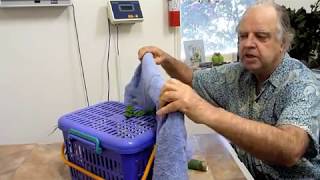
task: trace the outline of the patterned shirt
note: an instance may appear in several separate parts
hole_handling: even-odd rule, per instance
[[[297,164],[290,168],[268,164],[256,158],[235,145],[233,146],[238,155],[239,159],[243,162],[253,176],[258,180],[265,179],[320,179],[320,157],[319,153],[320,111],[320,81],[318,81],[312,71],[302,64],[302,63],[286,54],[282,61],[268,79],[263,84],[259,94],[256,96],[256,79],[253,74],[244,69],[241,63],[234,63],[194,72],[193,77],[193,87],[199,95],[211,103],[216,103],[221,107],[242,117],[268,124],[276,127],[282,125],[292,125],[301,128],[307,132],[310,138],[310,143],[304,156],[299,160]]]

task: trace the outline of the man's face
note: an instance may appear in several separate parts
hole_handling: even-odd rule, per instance
[[[270,6],[257,6],[248,10],[246,14],[243,18],[240,24],[239,29],[239,49],[240,57],[241,61],[245,68],[251,72],[259,74],[267,73],[271,73],[280,62],[281,56],[283,50],[283,46],[281,42],[277,37],[278,30],[277,25],[278,22],[276,10]]]

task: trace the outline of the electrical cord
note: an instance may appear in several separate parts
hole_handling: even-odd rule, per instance
[[[111,28],[112,24],[108,17],[107,21],[108,31],[108,39],[106,39],[106,46],[108,46],[107,57],[107,100],[110,101],[110,69],[110,55],[111,37]],[[117,56],[121,55],[120,54],[119,41],[119,27],[120,26],[116,25],[116,42]],[[108,7],[107,9],[107,15],[108,13]],[[105,53],[106,55],[106,52]],[[105,59],[105,56],[104,57]]]
[[[81,69],[82,79],[83,81],[84,91],[85,89],[86,103],[88,107],[90,104],[88,94],[87,86],[85,76],[83,65],[82,55],[80,45],[78,30],[77,25],[75,11],[74,4],[72,4],[72,8],[74,24],[76,35],[77,42],[78,48],[79,57]]]
[[[120,55],[119,40],[119,27],[120,29],[119,25],[116,25],[116,43],[117,53],[116,68],[117,72],[116,73],[116,78],[118,83],[117,84],[117,92],[119,92],[118,95],[119,101],[121,98],[120,92],[122,92],[120,86],[119,82],[121,82],[120,79],[121,79],[120,76],[121,76],[120,73],[121,75],[120,70],[120,65],[119,63],[120,59]]]
[[[116,38],[117,46],[117,51],[118,57],[120,55],[119,48],[119,27],[117,24],[116,28],[117,34]]]
[[[107,20],[108,24],[107,22],[108,28],[108,46],[107,61],[107,100],[110,101],[110,73],[109,69],[110,57],[110,53],[111,37],[111,27],[110,29],[111,24],[109,20],[109,19]]]

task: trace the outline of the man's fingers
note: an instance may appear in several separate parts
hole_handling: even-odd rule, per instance
[[[163,107],[168,103],[164,101],[161,101],[160,99],[159,104],[159,109],[161,109]]]
[[[177,101],[179,98],[181,94],[180,90],[179,92],[179,87],[181,84],[184,85],[177,80],[172,78],[165,83],[160,92],[159,101],[159,107],[161,108],[167,104],[172,102],[173,101]]]
[[[179,89],[180,89],[184,86],[188,86],[186,85],[178,80],[177,80],[173,78],[172,78],[166,82],[161,89],[160,94],[160,96],[167,91],[179,91]]]
[[[159,51],[161,50],[153,46],[146,46],[141,48],[140,48],[138,52],[138,57],[141,61],[143,57],[147,52],[148,54],[148,52],[153,54],[154,58],[156,58],[156,62],[162,60],[160,59],[159,58]]]
[[[171,94],[171,92],[175,92],[175,88],[173,87],[174,86],[166,83],[162,88],[160,92],[159,101],[159,108],[161,108],[167,104],[167,103],[172,101],[175,100],[177,99],[172,99],[168,97],[168,94]],[[170,97],[172,96],[170,95],[169,95]]]
[[[173,87],[171,88],[177,89],[178,87],[179,86],[184,84],[178,80],[174,78],[169,78],[171,79],[167,80],[164,86],[164,87],[168,86],[169,87]]]
[[[145,53],[150,52],[151,52],[151,48],[149,46],[145,46],[145,47],[140,48],[138,52],[138,57],[141,61]]]
[[[172,102],[161,108],[155,113],[160,116],[161,116],[169,113],[178,111],[178,106],[179,108],[178,103],[180,102],[176,101],[173,101],[175,102]]]
[[[165,92],[170,91],[175,91],[176,89],[175,85],[167,83],[165,83],[163,87],[161,89],[160,94],[160,98]]]
[[[171,102],[174,101],[178,100],[179,96],[179,94],[175,91],[167,91],[163,93],[160,97],[160,108],[166,105],[166,104]]]
[[[141,61],[143,58],[143,57],[147,52],[152,53],[153,56],[156,64],[159,65],[160,65],[164,62],[167,57],[167,54],[165,52],[158,48],[154,46],[146,46],[141,48],[140,48],[138,52],[138,57]]]
[[[158,65],[162,65],[161,64],[163,60],[163,58],[159,56],[160,57],[155,57],[154,59],[156,64]]]

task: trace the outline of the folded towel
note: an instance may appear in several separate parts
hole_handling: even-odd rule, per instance
[[[157,117],[157,136],[156,140],[157,148],[153,170],[153,180],[184,180],[188,179],[187,168],[186,141],[187,135],[184,123],[184,115],[179,112],[173,112],[164,117]],[[125,89],[125,103],[142,107],[144,110],[148,110],[159,107],[159,97],[161,89],[164,84],[164,81],[161,76],[158,67],[155,63],[151,53],[146,53],[143,58],[142,63],[138,66],[132,79]]]

